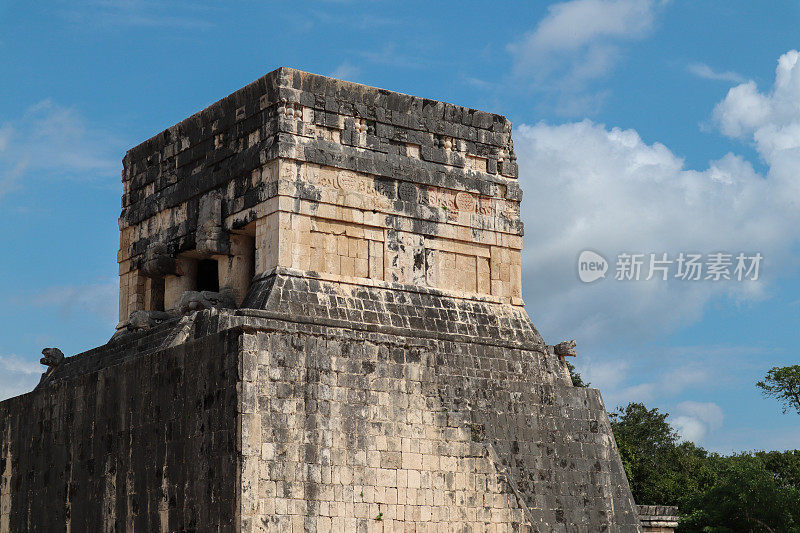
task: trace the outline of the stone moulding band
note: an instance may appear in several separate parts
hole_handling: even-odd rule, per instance
[[[355,280],[322,272],[306,271],[280,266],[278,266],[253,278],[253,283],[266,279],[274,275],[283,275],[298,278],[314,279],[322,281],[334,282],[339,285],[343,285],[355,287],[363,286],[410,293],[427,294],[460,300],[466,300],[505,306],[509,305],[500,298],[474,293],[465,293],[421,285],[406,284],[365,278]],[[518,299],[519,303],[513,305],[523,307],[522,299]]]
[[[374,333],[384,334],[402,337],[414,337],[428,339],[449,341],[457,343],[472,344],[513,349],[530,350],[545,354],[546,350],[544,345],[528,341],[517,342],[494,339],[478,338],[473,336],[405,328],[376,324],[356,323],[344,320],[316,317],[310,318],[278,312],[252,309],[240,309],[233,312],[237,316],[260,318],[307,325],[315,325],[334,328],[342,328]],[[249,331],[281,331],[286,328],[263,328],[249,325],[245,327]]]

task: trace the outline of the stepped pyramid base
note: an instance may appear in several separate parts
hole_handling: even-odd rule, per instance
[[[128,530],[145,531],[379,531],[387,530],[464,531],[638,530],[638,522],[598,390],[572,387],[522,311],[512,320],[493,318],[503,337],[480,337],[457,327],[477,328],[495,304],[452,300],[429,291],[343,286],[280,271],[253,284],[250,297],[265,304],[262,309],[206,310],[142,333],[133,333],[105,346],[68,359],[47,387],[0,404],[5,512],[1,531],[47,531],[54,524],[66,524],[74,531]],[[441,330],[417,329],[392,322],[390,309],[405,316],[418,297],[426,301],[423,310],[442,309]],[[343,315],[314,315],[314,300],[323,302],[319,309],[340,309]],[[365,308],[379,307],[376,321],[363,318]],[[181,330],[180,345],[165,346]]]

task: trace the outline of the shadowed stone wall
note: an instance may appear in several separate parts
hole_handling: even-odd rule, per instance
[[[85,368],[44,388],[0,403],[0,461],[2,500],[0,532],[199,531],[235,530],[237,488],[237,422],[238,332],[228,331],[154,353],[142,354],[137,346],[106,345],[92,369]],[[126,356],[130,359],[110,367],[98,361],[113,360],[117,356]]]

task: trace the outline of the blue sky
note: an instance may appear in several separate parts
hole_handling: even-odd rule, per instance
[[[77,0],[60,2],[0,1],[0,299],[0,398],[27,391],[38,381],[40,348],[58,345],[68,356],[108,341],[116,321],[116,270],[121,160],[125,150],[281,65],[505,114],[513,121],[525,200],[526,235],[523,280],[527,310],[549,343],[575,337],[578,342],[577,368],[602,391],[608,407],[634,400],[668,411],[685,436],[717,451],[795,448],[800,440],[800,419],[760,396],[754,384],[772,365],[797,364],[800,339],[800,206],[800,58],[800,6],[799,2],[580,0],[550,4],[535,2],[291,1],[176,2]],[[620,252],[761,252],[765,259],[757,282],[615,281],[612,275],[589,285],[578,281],[576,257],[585,248],[599,252],[612,263]]]

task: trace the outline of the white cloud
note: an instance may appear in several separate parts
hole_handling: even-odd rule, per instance
[[[717,430],[722,426],[724,417],[722,409],[714,403],[710,402],[706,403],[690,401],[685,401],[677,404],[677,415],[670,416],[670,422],[677,429],[680,436],[685,440],[691,441],[699,444],[703,442],[710,432]]]
[[[7,372],[29,375],[34,375],[38,376],[42,373],[43,368],[40,364],[20,359],[17,355],[0,356],[0,366]]]
[[[349,81],[357,81],[358,77],[360,74],[360,68],[353,65],[348,61],[344,61],[333,71],[328,76]]]
[[[775,82],[771,92],[766,94],[758,91],[756,84],[752,81],[731,88],[723,101],[716,106],[713,115],[723,134],[736,138],[752,140],[760,154],[770,166],[771,177],[792,181],[795,189],[800,185],[800,180],[796,179],[797,159],[797,152],[800,147],[800,52],[793,50],[781,56],[778,62]],[[790,169],[793,165],[795,169],[794,175]]]
[[[637,0],[574,0],[551,5],[548,9],[548,14],[537,26],[534,32],[528,35],[524,42],[529,46],[525,52],[533,55],[552,50],[579,50],[583,47],[595,44],[605,38],[618,38],[623,39],[640,37],[652,28],[653,18],[653,2]]]
[[[40,364],[31,360],[25,360],[13,354],[11,355],[0,355],[0,401],[21,394],[31,391],[37,384],[44,369]]]
[[[157,2],[150,0],[71,0],[64,3],[67,7],[60,13],[67,19],[82,29],[88,27],[92,28],[117,29],[123,27],[165,28],[195,30],[213,27],[214,14],[208,11],[213,5],[208,3],[194,2]]]
[[[578,370],[582,373],[584,380],[590,383],[592,387],[600,389],[604,391],[611,390],[616,390],[627,377],[631,369],[631,365],[630,361],[618,358],[608,359],[599,359],[589,357],[580,361]]]
[[[121,166],[122,142],[112,135],[97,128],[90,128],[81,114],[74,109],[62,106],[50,100],[44,100],[28,108],[19,118],[0,124],[0,196],[18,186],[23,177],[29,178],[55,177],[59,179],[101,179],[112,177],[116,178]]]
[[[102,280],[92,284],[78,286],[74,285],[52,287],[44,290],[31,297],[29,301],[31,305],[45,307],[55,307],[65,316],[70,317],[77,313],[90,313],[103,319],[108,325],[115,326],[118,320],[118,280],[114,278],[106,281]]]
[[[526,240],[523,260],[525,295],[544,335],[592,340],[635,337],[646,338],[699,318],[710,297],[723,294],[752,298],[763,294],[764,282],[728,283],[678,281],[620,282],[612,279],[616,255],[623,252],[668,253],[674,258],[680,251],[710,253],[719,251],[763,253],[762,281],[786,261],[787,243],[796,240],[794,229],[800,221],[800,212],[791,209],[792,201],[800,201],[800,194],[782,180],[762,178],[742,157],[729,154],[702,171],[685,169],[682,160],[660,143],[646,144],[634,130],[621,130],[586,121],[558,126],[543,124],[518,127],[515,144],[519,157],[521,182],[526,192],[522,215],[526,221]],[[588,286],[579,282],[575,265],[581,250],[593,249],[606,256],[611,268],[607,279]]]
[[[670,422],[676,429],[681,438],[681,439],[699,444],[705,438],[707,431],[704,423],[696,418],[687,416],[675,416],[670,418]]]
[[[727,71],[719,72],[714,70],[709,66],[703,63],[693,63],[687,66],[687,70],[694,75],[701,78],[716,81],[725,81],[735,83],[743,83],[746,79],[741,75],[732,71]]]
[[[560,94],[557,104],[560,110],[567,115],[582,112],[595,106],[602,100],[602,96],[584,91],[588,82],[606,75],[614,68],[622,54],[622,44],[645,37],[651,32],[660,3],[654,0],[572,0],[550,6],[546,17],[540,21],[535,30],[516,42],[509,45],[514,61],[513,71],[516,76],[533,82],[534,86]]]
[[[722,426],[724,417],[722,409],[713,402],[705,402],[686,401],[679,403],[677,407],[678,411],[697,418],[705,423],[712,429],[717,429]]]
[[[763,177],[742,157],[730,153],[702,170],[686,169],[682,159],[661,143],[646,144],[635,131],[608,127],[588,121],[554,126],[543,123],[518,127],[515,144],[519,158],[521,180],[527,195],[522,211],[527,223],[524,265],[525,295],[543,331],[555,337],[582,337],[589,340],[638,337],[647,339],[699,318],[710,299],[723,295],[746,301],[766,296],[770,283],[798,259],[792,255],[792,244],[798,242],[800,190],[800,69],[794,51],[781,58],[775,89],[771,95],[758,94],[750,83],[733,88],[713,113],[722,130],[729,135],[751,136],[769,169]],[[613,269],[616,257],[620,252],[669,253],[673,258],[679,252],[761,252],[764,259],[759,282],[725,283],[676,281],[620,282],[609,279],[588,286],[580,283],[575,272],[576,257],[585,248],[605,254]]]
[[[698,389],[707,389],[707,383],[715,374],[715,367],[719,362],[713,348],[697,347],[682,348],[675,347],[667,349],[650,349],[647,354],[641,351],[616,351],[603,355],[593,354],[591,349],[585,357],[582,353],[577,362],[578,370],[586,381],[590,382],[591,387],[600,389],[607,407],[611,410],[631,402],[641,402],[647,404],[668,402],[686,392]],[[720,352],[726,360],[738,350],[725,349]],[[698,353],[709,355],[704,359],[698,358]]]
[[[526,194],[522,207],[526,230],[523,263],[524,296],[535,323],[549,342],[575,337],[579,346],[578,370],[585,369],[585,378],[602,390],[609,406],[630,401],[662,401],[721,381],[712,361],[724,365],[725,357],[736,358],[741,366],[764,350],[757,347],[684,348],[656,351],[651,348],[677,327],[698,321],[710,303],[730,298],[742,305],[768,297],[780,275],[792,275],[800,262],[798,251],[800,219],[800,64],[800,53],[788,52],[779,61],[774,88],[769,92],[759,92],[752,81],[733,88],[713,112],[715,122],[724,134],[753,142],[767,169],[763,174],[756,172],[750,162],[738,155],[728,154],[700,170],[686,168],[682,159],[662,143],[645,143],[636,131],[611,128],[587,120],[555,126],[543,123],[518,127],[514,138],[520,166],[520,180]],[[620,252],[667,253],[673,258],[681,251],[709,254],[718,251],[760,253],[764,256],[759,282],[663,281],[659,280],[622,282],[613,279],[616,257]],[[586,285],[579,281],[576,268],[577,256],[586,248],[603,254],[611,263],[607,279]],[[695,436],[713,427],[695,411],[678,413],[684,432]]]

